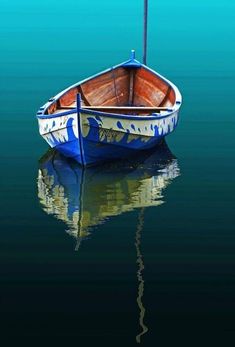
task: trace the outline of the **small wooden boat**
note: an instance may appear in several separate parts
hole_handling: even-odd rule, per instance
[[[75,84],[64,90],[48,101],[37,113],[40,134],[47,142],[51,146],[67,157],[71,157],[84,166],[129,155],[136,151],[148,149],[160,143],[163,138],[174,130],[178,122],[178,114],[181,103],[181,94],[175,85],[145,65],[136,60],[134,50],[129,60]]]

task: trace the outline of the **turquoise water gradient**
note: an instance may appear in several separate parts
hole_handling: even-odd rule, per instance
[[[24,343],[36,345],[92,346],[96,344],[136,346],[136,336],[139,332],[139,313],[136,301],[137,291],[135,236],[139,210],[135,210],[109,219],[104,224],[97,226],[78,252],[74,252],[74,240],[65,232],[66,224],[45,213],[39,203],[37,194],[38,159],[47,151],[47,146],[38,134],[35,112],[46,100],[64,88],[77,81],[127,59],[132,48],[136,49],[137,59],[142,60],[142,1],[60,1],[50,0],[32,1],[0,0],[0,56],[1,140],[0,201],[1,224],[0,239],[0,281],[1,339],[4,347]],[[175,83],[184,97],[179,127],[166,141],[177,158],[181,174],[163,192],[164,205],[145,209],[141,246],[144,263],[144,288],[145,322],[149,330],[141,339],[142,346],[213,346],[217,341],[222,346],[234,346],[235,330],[235,216],[234,212],[235,180],[235,125],[234,114],[235,50],[235,2],[230,0],[166,1],[149,0],[149,26],[148,65]]]

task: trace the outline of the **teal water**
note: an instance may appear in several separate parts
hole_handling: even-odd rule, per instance
[[[179,127],[166,141],[176,157],[177,172],[155,197],[161,204],[154,204],[146,187],[147,206],[141,208],[142,200],[137,205],[138,195],[133,195],[136,189],[141,196],[144,176],[141,170],[124,176],[112,172],[114,185],[108,186],[101,214],[121,201],[119,213],[109,212],[101,222],[90,226],[89,235],[84,237],[78,250],[76,238],[68,233],[72,222],[66,221],[67,215],[57,200],[43,205],[43,198],[51,199],[50,190],[43,191],[39,179],[40,159],[47,149],[46,143],[39,137],[35,112],[47,99],[72,83],[127,59],[131,48],[135,48],[137,58],[142,59],[142,1],[68,1],[43,0],[39,2],[1,0],[0,31],[1,158],[0,183],[1,199],[0,266],[1,338],[4,346],[12,346],[19,343],[39,345],[93,346],[94,344],[136,346],[141,332],[140,343],[144,346],[200,345],[211,346],[217,342],[228,347],[234,344],[235,302],[235,266],[234,207],[235,185],[234,177],[235,129],[233,102],[235,72],[234,19],[235,4],[231,1],[199,1],[192,3],[184,1],[149,1],[149,42],[148,65],[174,82],[180,89],[184,100]],[[106,174],[99,173],[93,180],[93,188],[101,187]],[[146,176],[155,182],[161,179],[162,172],[148,172]],[[103,195],[89,195],[94,201],[94,215]],[[61,199],[71,196],[68,189],[64,194],[58,194]],[[74,209],[79,204],[76,200],[69,200]]]

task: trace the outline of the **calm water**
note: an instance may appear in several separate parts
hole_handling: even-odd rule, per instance
[[[36,345],[92,346],[96,344],[134,346],[140,343],[144,346],[200,345],[211,346],[219,340],[223,346],[234,346],[235,328],[235,216],[234,212],[235,180],[235,125],[233,108],[235,71],[234,18],[235,4],[231,1],[198,1],[191,4],[185,1],[150,1],[148,64],[174,82],[181,90],[184,100],[179,127],[167,140],[169,149],[163,149],[160,158],[157,153],[146,154],[139,160],[84,171],[54,153],[46,153],[48,147],[39,136],[35,116],[37,109],[51,96],[74,82],[128,58],[130,49],[135,48],[137,56],[141,61],[142,15],[142,1],[66,1],[42,0],[37,2],[1,0],[0,27],[1,156],[0,185],[1,192],[0,273],[1,340],[4,347],[27,342]]]

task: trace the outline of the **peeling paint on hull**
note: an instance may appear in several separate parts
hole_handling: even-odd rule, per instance
[[[54,118],[44,119],[39,119],[39,125],[40,133],[50,146],[50,147],[55,148],[66,157],[71,157],[81,164],[85,165],[89,165],[112,159],[126,157],[136,151],[148,149],[158,145],[164,137],[173,131],[177,125],[178,121],[178,111],[166,118],[146,120],[121,119],[113,117],[108,117],[104,114],[98,116],[96,115],[86,114],[81,112],[79,115],[81,124],[81,134],[79,134],[77,120],[79,119],[76,113],[69,115]],[[83,153],[83,161],[82,158],[80,140],[82,141]],[[79,140],[79,135],[82,137]]]

